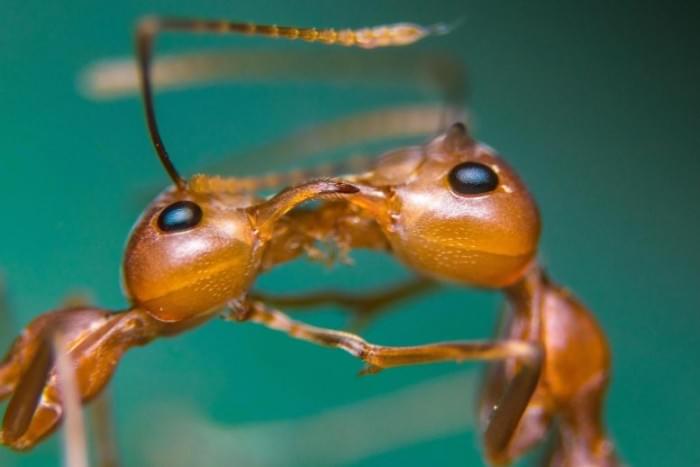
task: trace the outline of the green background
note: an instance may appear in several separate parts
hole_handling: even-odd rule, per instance
[[[118,273],[125,238],[143,206],[143,191],[167,183],[147,141],[140,104],[136,98],[108,103],[88,102],[75,91],[79,71],[98,58],[130,55],[132,22],[144,13],[222,17],[280,24],[355,27],[407,20],[426,24],[463,18],[463,24],[450,35],[428,40],[420,48],[453,52],[469,69],[474,130],[478,138],[499,149],[519,171],[540,203],[544,221],[541,258],[555,280],[572,288],[594,310],[610,339],[614,354],[614,376],[605,416],[622,457],[632,466],[700,466],[699,436],[700,264],[698,204],[700,200],[698,10],[678,2],[461,2],[453,1],[281,2],[184,1],[56,2],[1,0],[0,31],[0,266],[10,289],[14,329],[61,302],[69,293],[87,290],[102,307],[124,308]],[[232,426],[248,422],[298,418],[460,370],[452,365],[394,370],[369,378],[354,378],[360,364],[341,353],[320,349],[253,326],[236,326],[216,321],[174,340],[165,340],[127,354],[111,385],[121,457],[128,466],[146,465],[151,442],[169,423],[167,418],[149,415],[156,404],[176,413],[186,407],[208,420]],[[166,140],[182,172],[190,173],[205,165],[200,155],[265,142],[299,126],[392,102],[412,102],[411,91],[336,88],[317,85],[244,85],[162,95],[161,113]],[[369,339],[392,345],[489,336],[500,301],[498,294],[450,289],[404,305],[402,311],[381,317],[365,333]],[[267,290],[302,291],[333,284],[360,289],[407,277],[407,271],[387,257],[359,254],[356,268],[326,269],[302,263],[286,266],[261,279]],[[356,465],[481,465],[474,430],[464,430],[459,434],[411,445],[362,460]],[[29,454],[17,455],[1,449],[0,466],[59,465],[60,437],[55,436]],[[269,42],[236,38],[208,40],[186,38],[163,41],[161,51],[219,44],[246,47],[270,46]],[[342,314],[330,310],[307,319],[329,325],[343,326]],[[467,400],[426,400],[424,404],[464,406]],[[202,466],[216,445],[199,447]],[[271,47],[315,47],[274,43]]]

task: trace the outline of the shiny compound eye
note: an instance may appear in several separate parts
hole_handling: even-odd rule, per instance
[[[201,221],[202,215],[202,210],[196,203],[189,201],[178,201],[165,208],[160,214],[158,218],[158,227],[164,232],[180,232],[191,228],[195,226]]]
[[[492,191],[497,187],[499,182],[497,174],[489,166],[476,162],[465,162],[453,167],[448,176],[449,183],[453,191],[459,194],[466,195],[480,194]]]

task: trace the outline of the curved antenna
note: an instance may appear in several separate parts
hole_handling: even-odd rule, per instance
[[[450,28],[440,24],[425,28],[411,23],[401,23],[353,30],[349,29],[337,30],[333,29],[301,28],[272,25],[258,25],[251,23],[199,19],[146,17],[139,22],[136,31],[136,49],[141,89],[145,110],[148,129],[154,147],[161,162],[178,189],[185,189],[186,183],[175,168],[163,143],[156,121],[151,79],[151,66],[153,47],[156,35],[161,32],[172,31],[199,33],[240,34],[297,40],[349,47],[358,47],[367,49],[392,46],[401,46],[411,44],[429,35],[439,35],[448,33]]]
[[[166,171],[179,190],[185,189],[185,182],[178,172],[171,160],[162,140],[157,124],[153,99],[150,70],[154,38],[160,28],[158,21],[145,20],[140,22],[137,28],[136,39],[136,49],[142,97],[143,101],[148,129],[152,143],[161,162]]]

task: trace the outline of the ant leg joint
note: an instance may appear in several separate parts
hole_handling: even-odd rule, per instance
[[[244,299],[235,299],[226,303],[226,310],[222,316],[223,319],[241,322],[249,321],[254,312],[253,305],[252,305]]]

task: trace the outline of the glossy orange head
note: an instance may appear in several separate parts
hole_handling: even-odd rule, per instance
[[[160,320],[168,322],[181,321],[201,315],[222,306],[225,302],[247,291],[255,277],[260,256],[253,225],[245,207],[252,201],[242,196],[209,189],[205,177],[197,177],[188,184],[187,189],[170,189],[156,199],[137,222],[128,241],[123,266],[124,287],[131,300]]]
[[[132,231],[124,256],[123,275],[126,292],[135,305],[163,322],[184,322],[207,318],[211,312],[223,307],[228,301],[241,299],[249,289],[262,266],[262,256],[275,235],[277,221],[287,212],[303,202],[328,196],[357,193],[357,188],[347,183],[326,179],[312,180],[286,189],[269,199],[261,202],[248,194],[242,194],[240,180],[200,176],[163,193],[144,213]]]
[[[326,194],[354,193],[356,189],[349,185],[326,180],[317,180],[289,188],[267,201],[257,204],[249,197],[240,194],[241,185],[234,179],[198,176],[187,182],[177,171],[166,149],[158,128],[155,111],[151,81],[151,61],[155,37],[159,31],[170,29],[181,31],[215,23],[187,20],[148,19],[141,22],[137,31],[137,66],[148,131],[153,147],[163,167],[175,185],[174,189],[165,192],[148,208],[134,228],[128,242],[123,265],[123,276],[126,292],[135,305],[144,309],[156,318],[166,322],[181,322],[206,318],[211,312],[223,306],[227,301],[239,299],[249,288],[258,272],[265,244],[271,237],[275,222],[296,205]],[[228,32],[238,32],[238,26],[229,28],[233,23],[225,23]],[[270,35],[265,27],[256,32],[260,35]],[[298,35],[292,34],[287,38],[296,39]],[[207,28],[212,32],[221,28]]]
[[[437,138],[425,147],[406,149],[384,156],[375,171],[357,179],[371,186],[357,203],[371,210],[382,226],[396,255],[405,262],[426,275],[476,286],[499,287],[510,285],[519,279],[535,255],[540,231],[540,220],[535,202],[522,182],[511,168],[488,147],[477,143],[468,134],[463,124],[454,124],[447,133]]]

